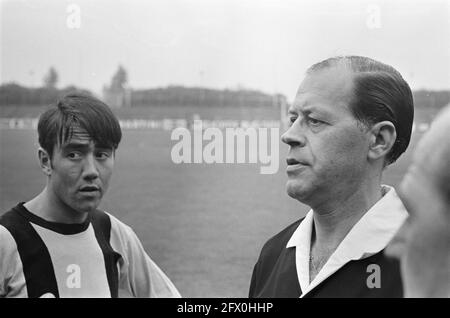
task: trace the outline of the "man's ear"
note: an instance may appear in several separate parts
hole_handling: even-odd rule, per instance
[[[368,158],[374,160],[384,157],[388,154],[393,147],[397,137],[396,129],[393,123],[389,121],[382,121],[374,124],[370,130],[370,143],[369,147]]]
[[[40,165],[42,170],[46,176],[50,176],[52,171],[51,158],[47,151],[40,147],[39,146],[38,153],[39,163]]]

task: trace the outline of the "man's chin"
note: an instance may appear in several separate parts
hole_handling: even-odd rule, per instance
[[[298,184],[298,182],[289,180],[286,185],[286,189],[287,193],[290,197],[299,201],[303,203],[307,204],[307,198],[309,197],[310,191],[303,185]]]
[[[81,213],[91,213],[95,211],[99,205],[100,202],[88,202],[90,203],[83,204],[77,207],[77,211]]]

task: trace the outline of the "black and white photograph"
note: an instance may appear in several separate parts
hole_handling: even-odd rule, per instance
[[[177,298],[169,311],[176,313],[280,313],[277,298],[450,298],[450,0],[0,0],[0,298]]]

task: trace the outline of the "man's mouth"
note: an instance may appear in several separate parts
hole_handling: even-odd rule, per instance
[[[296,174],[302,171],[306,168],[307,164],[306,162],[297,160],[297,159],[292,158],[288,158],[286,159],[287,165],[286,171],[288,175],[292,174]]]
[[[84,193],[88,193],[99,192],[100,190],[100,188],[98,186],[90,185],[89,186],[85,186],[81,187],[79,191]]]
[[[308,165],[305,162],[296,160],[297,159],[291,158],[287,158],[286,161],[288,166],[293,165]]]

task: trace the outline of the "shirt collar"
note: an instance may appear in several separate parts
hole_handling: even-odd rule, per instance
[[[313,222],[313,210],[309,211],[288,242],[286,248],[296,247],[296,264],[298,277],[301,288],[304,295],[351,260],[356,260],[366,258],[379,252],[385,248],[402,225],[407,217],[407,213],[394,188],[387,186],[382,186],[384,196],[372,206],[354,226],[346,236],[315,278],[313,282],[309,283],[309,266],[310,244]]]
[[[296,266],[297,274],[300,286],[302,291],[305,291],[309,285],[310,281],[309,276],[309,265],[311,237],[312,232],[313,220],[313,213],[311,209],[305,217],[291,237],[287,244],[286,248],[296,247]]]

